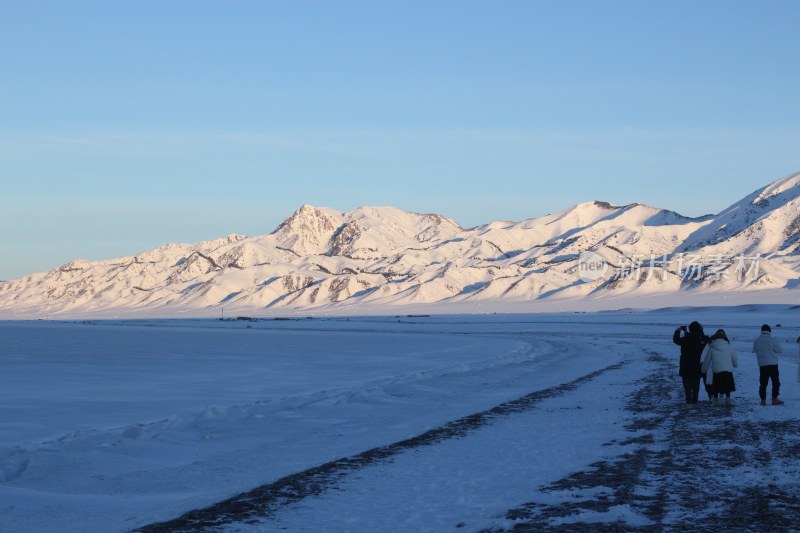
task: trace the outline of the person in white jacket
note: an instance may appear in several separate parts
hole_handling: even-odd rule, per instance
[[[769,325],[765,324],[761,328],[761,335],[755,341],[753,345],[753,352],[756,353],[760,372],[760,381],[759,394],[761,401],[761,405],[766,405],[766,392],[767,386],[770,380],[772,381],[772,405],[782,405],[784,402],[778,398],[780,390],[780,385],[778,363],[778,354],[782,354],[782,349],[779,342],[771,336],[771,329]]]
[[[706,372],[710,367],[713,373],[713,386],[714,390],[712,399],[712,403],[719,404],[721,394],[725,396],[725,405],[731,405],[730,393],[735,391],[735,383],[733,375],[733,369],[738,367],[738,358],[735,352],[731,346],[728,338],[724,330],[720,329],[712,336],[705,353],[702,364],[702,372]]]

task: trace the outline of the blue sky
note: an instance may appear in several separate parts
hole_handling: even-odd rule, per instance
[[[379,2],[25,1],[2,0],[0,14],[0,279],[12,279],[77,258],[100,259],[132,254],[169,242],[194,242],[233,233],[264,235],[304,202],[348,211],[361,205],[390,205],[418,212],[439,212],[468,227],[498,219],[519,220],[560,210],[595,198],[618,204],[642,202],[692,215],[716,212],[765,184],[800,169],[800,1],[619,1]]]

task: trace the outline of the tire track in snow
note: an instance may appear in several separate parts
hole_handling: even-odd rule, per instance
[[[338,480],[362,468],[388,460],[397,455],[413,449],[433,445],[451,439],[462,438],[500,418],[530,410],[544,400],[564,395],[610,371],[620,369],[627,362],[621,361],[560,385],[536,391],[486,410],[462,417],[413,437],[387,445],[376,447],[353,456],[341,458],[282,478],[201,509],[190,511],[175,519],[144,526],[133,531],[140,533],[151,533],[199,531],[211,530],[234,522],[257,523],[259,518],[268,517],[285,506],[311,496],[318,495],[335,486]]]

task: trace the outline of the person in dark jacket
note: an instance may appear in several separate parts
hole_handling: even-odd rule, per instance
[[[676,329],[673,336],[673,342],[681,347],[679,375],[682,378],[687,404],[694,404],[698,403],[699,390],[701,377],[701,355],[709,339],[704,333],[702,326],[694,320],[688,327],[682,325]]]

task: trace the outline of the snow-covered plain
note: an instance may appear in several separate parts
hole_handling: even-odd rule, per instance
[[[796,498],[783,506],[798,511],[800,387],[797,383],[800,309],[788,306],[746,306],[738,307],[525,315],[395,316],[246,321],[192,320],[84,321],[0,321],[0,532],[127,531],[165,520],[329,462],[408,439],[533,393],[545,392],[521,408],[501,410],[455,435],[405,449],[338,475],[319,490],[273,507],[262,515],[217,516],[219,528],[228,531],[399,531],[498,530],[526,525],[618,522],[624,527],[680,525],[704,516],[710,521],[726,512],[724,502],[702,502],[701,509],[690,509],[676,496],[666,497],[661,492],[687,483],[688,472],[656,471],[666,449],[674,463],[687,448],[712,456],[771,457],[765,462],[728,464],[724,480],[734,496],[769,484],[774,492]],[[724,327],[740,356],[734,407],[684,406],[677,370],[678,348],[670,343],[674,327],[699,319],[709,332]],[[763,321],[772,324],[786,351],[781,360],[784,407],[758,407],[757,387],[758,369],[749,347]],[[611,485],[614,465],[631,463],[635,457],[647,457],[628,495],[620,496],[619,487],[586,482],[594,476]],[[738,428],[728,439],[708,440],[709,431],[718,434],[721,426],[771,429],[770,438],[743,442]],[[646,501],[664,496],[657,513]]]

